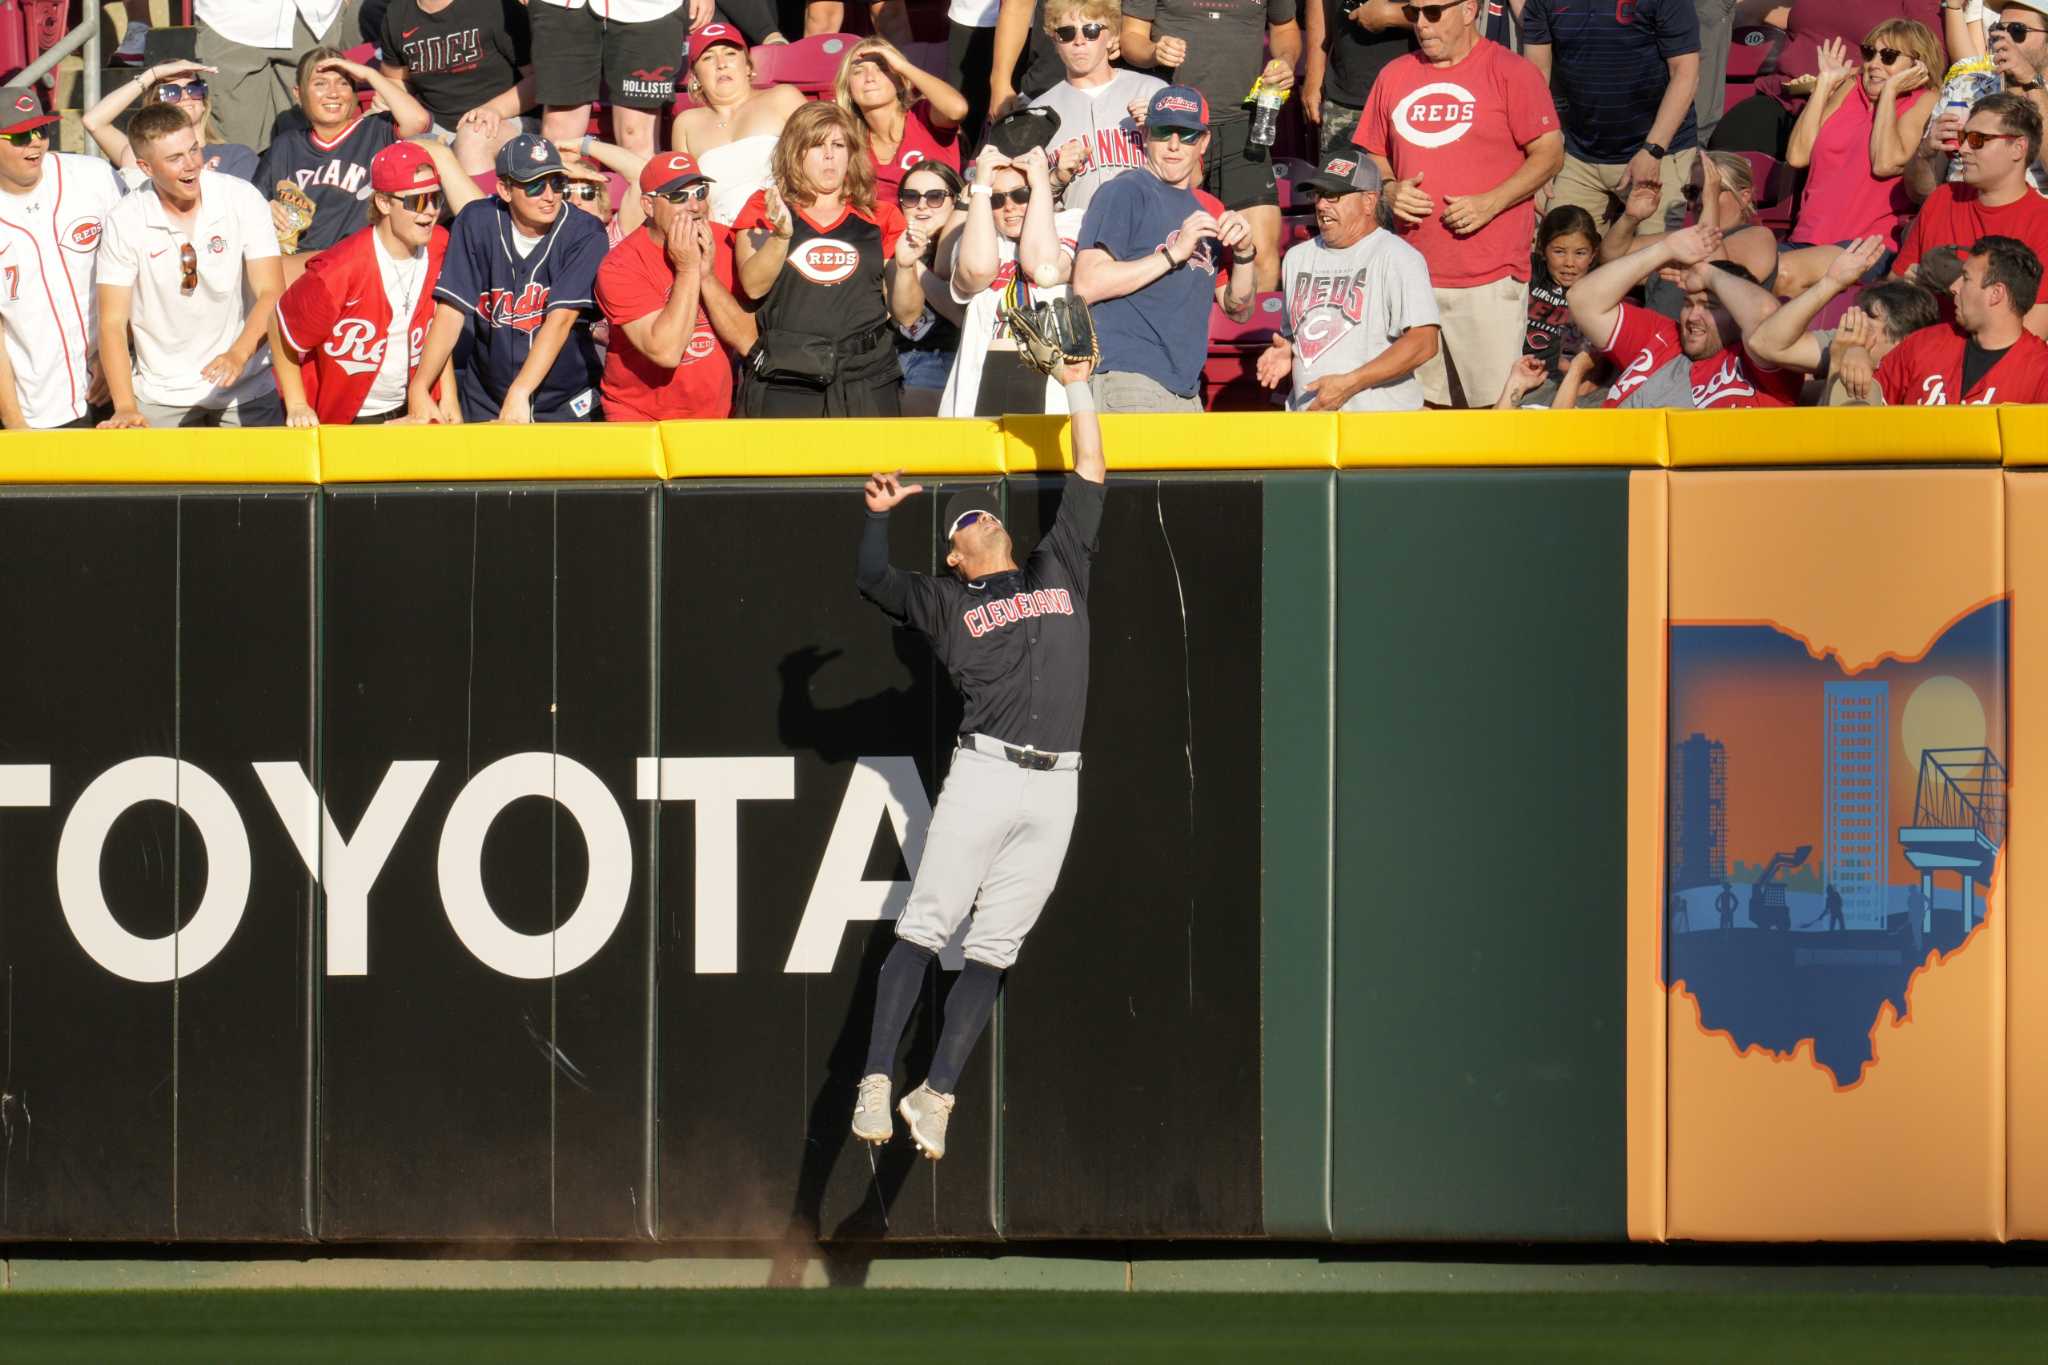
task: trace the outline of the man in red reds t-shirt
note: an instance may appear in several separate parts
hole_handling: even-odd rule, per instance
[[[1887,405],[1939,406],[1953,404],[2036,403],[2048,401],[2048,345],[2024,327],[2022,319],[2035,304],[2042,276],[2042,261],[2025,245],[2007,237],[1986,237],[1972,246],[1966,255],[1963,274],[1951,285],[1956,315],[1955,324],[1938,323],[1909,334],[1876,365],[1876,383]]]
[[[607,254],[596,275],[596,301],[610,325],[610,342],[601,383],[607,421],[653,421],[678,418],[723,418],[730,414],[733,390],[732,355],[750,349],[756,336],[752,319],[730,294],[730,247],[722,254],[709,217],[709,180],[687,153],[669,152],[649,160],[639,177],[646,223]]]
[[[1389,63],[1375,82],[1354,139],[1379,165],[1388,182],[1385,198],[1400,232],[1422,253],[1429,267],[1441,318],[1440,350],[1418,371],[1429,405],[1487,407],[1495,401],[1521,349],[1534,224],[1532,196],[1564,163],[1563,141],[1548,84],[1532,63],[1478,33],[1476,0],[1406,7],[1420,49]]]
[[[1711,259],[1722,243],[1719,230],[1695,226],[1669,234],[1583,277],[1567,294],[1573,319],[1593,348],[1617,366],[1618,374],[1603,406],[1634,408],[1733,408],[1785,406],[1797,403],[1803,376],[1795,370],[1766,368],[1745,353],[1740,337],[1774,309],[1777,301],[1734,262]],[[1636,285],[1669,265],[1682,267],[1686,301],[1677,324],[1659,313],[1623,301]]]
[[[1930,193],[1892,265],[1894,273],[1905,277],[1929,249],[1943,245],[1966,247],[1988,236],[2012,238],[2025,244],[2037,257],[2048,257],[2048,199],[2033,191],[2026,172],[2039,156],[2043,131],[2042,117],[2026,97],[2005,91],[1979,100],[1972,108],[1956,152],[1963,176],[1960,183],[1944,183]],[[2029,331],[2048,337],[2048,305],[2034,305],[2027,321]]]

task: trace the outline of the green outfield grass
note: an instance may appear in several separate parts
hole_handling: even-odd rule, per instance
[[[9,1362],[380,1362],[612,1362],[722,1360],[978,1365],[993,1361],[1168,1362],[1270,1360],[1747,1362],[2040,1361],[2048,1357],[2048,1299],[1920,1295],[1358,1294],[1118,1294],[702,1290],[661,1293],[638,1291],[214,1291],[12,1294],[0,1295],[0,1359]]]

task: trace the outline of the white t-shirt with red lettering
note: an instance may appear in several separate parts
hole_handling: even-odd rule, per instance
[[[1701,360],[1689,360],[1682,350],[1676,325],[1669,318],[1652,310],[1625,303],[1620,307],[1613,335],[1598,351],[1619,368],[1603,406],[1610,408],[1742,408],[1796,405],[1803,380],[1797,371],[1768,368],[1757,363],[1740,348],[1725,348]]]
[[[1377,77],[1355,133],[1355,143],[1369,153],[1387,158],[1396,180],[1424,176],[1419,188],[1436,202],[1437,214],[1414,228],[1398,225],[1404,237],[1424,255],[1437,288],[1468,288],[1506,278],[1529,279],[1534,203],[1528,198],[1504,211],[1476,232],[1462,238],[1444,226],[1441,217],[1446,197],[1484,193],[1498,186],[1524,164],[1526,147],[1541,136],[1559,132],[1556,109],[1547,83],[1532,62],[1483,37],[1461,61],[1439,68],[1412,52],[1393,61]]]

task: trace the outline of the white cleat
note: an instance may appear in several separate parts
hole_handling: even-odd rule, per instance
[[[852,1133],[858,1139],[876,1145],[886,1144],[893,1138],[893,1124],[890,1111],[891,1078],[887,1074],[876,1073],[864,1077],[859,1084],[857,1101],[852,1118]]]
[[[904,1119],[916,1148],[927,1158],[936,1161],[944,1157],[947,1121],[955,1104],[955,1096],[934,1092],[927,1083],[904,1097],[897,1108]]]

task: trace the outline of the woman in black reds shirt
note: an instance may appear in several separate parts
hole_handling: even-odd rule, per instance
[[[925,308],[920,262],[925,243],[921,231],[908,228],[897,204],[876,202],[874,172],[855,119],[833,103],[808,102],[790,116],[772,156],[772,185],[750,200],[734,224],[737,279],[746,296],[759,301],[760,339],[748,356],[740,410],[748,417],[899,416],[901,379],[890,322],[912,326]]]

